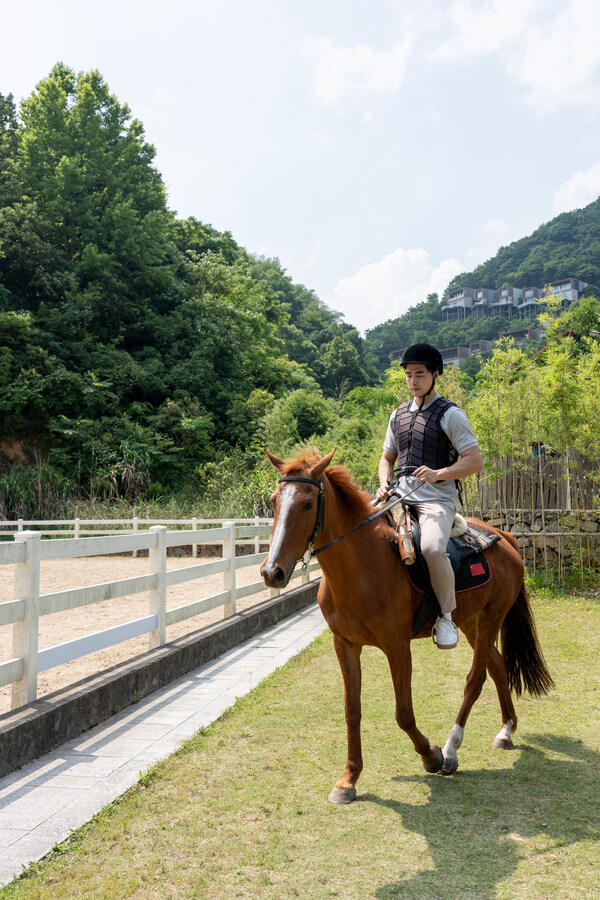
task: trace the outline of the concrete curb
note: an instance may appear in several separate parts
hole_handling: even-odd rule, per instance
[[[99,675],[95,675],[0,717],[0,778],[105,720],[121,709],[125,708],[214,658],[240,644],[292,614],[316,601],[319,582],[315,581],[244,611],[224,621],[207,627],[114,667]]]

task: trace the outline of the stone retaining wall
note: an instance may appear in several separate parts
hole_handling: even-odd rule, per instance
[[[524,559],[537,567],[548,565],[561,568],[581,565],[600,572],[600,513],[590,510],[584,510],[575,512],[555,509],[546,511],[516,510],[507,514],[493,513],[482,513],[477,517],[493,526],[514,534],[521,549]]]

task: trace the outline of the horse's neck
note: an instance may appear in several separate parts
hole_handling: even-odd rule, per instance
[[[349,532],[367,518],[370,513],[350,510],[342,504],[329,483],[325,482],[324,486],[325,506],[325,526],[315,542],[315,550],[323,546]],[[369,525],[359,530],[337,542],[333,547],[327,549],[319,558],[322,568],[326,568],[328,564],[344,565],[350,559],[356,560],[356,539],[359,535],[362,543],[364,543],[370,530]]]

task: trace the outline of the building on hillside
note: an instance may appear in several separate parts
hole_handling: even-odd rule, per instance
[[[520,345],[525,343],[529,340],[535,340],[540,336],[540,332],[534,329],[527,329],[523,329],[501,333],[499,339],[507,338],[508,339],[512,338],[515,344]]]
[[[452,364],[459,367],[463,361],[468,358],[471,354],[469,347],[461,346],[449,348],[440,350],[444,366]]]
[[[489,311],[489,315],[500,316],[510,319],[516,314],[516,308],[522,294],[522,289],[507,285],[498,290],[496,299],[490,302]]]
[[[489,315],[489,311],[490,303],[496,301],[497,297],[497,291],[485,288],[480,288],[474,290],[474,302],[471,310],[471,314],[474,318],[479,319]]]
[[[458,321],[464,319],[467,315],[471,315],[474,302],[474,289],[467,287],[460,287],[446,293],[445,299],[445,304],[441,310],[443,321]]]
[[[543,301],[544,291],[537,287],[530,286],[522,289],[522,295],[517,305],[517,316],[522,319],[534,318],[538,315],[546,310],[546,305]]]
[[[510,320],[514,317],[525,319],[534,317],[547,309],[544,300],[545,293],[543,289],[535,286],[520,288],[508,284],[497,290],[489,288],[474,288],[462,286],[446,293],[441,311],[443,321],[460,321],[470,316],[478,319],[488,316],[502,316]],[[549,284],[549,291],[561,297],[565,309],[581,297],[582,292],[589,285],[577,278],[566,278]]]
[[[551,282],[549,285],[550,293],[557,295],[563,300],[563,308],[566,309],[573,303],[579,299],[583,291],[589,285],[577,278],[567,278],[560,281]]]
[[[480,339],[476,340],[472,340],[469,344],[470,355],[474,355],[479,353],[488,352],[492,347],[495,342],[491,340]]]

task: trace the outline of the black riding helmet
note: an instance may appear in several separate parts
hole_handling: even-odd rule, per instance
[[[428,343],[416,343],[407,348],[403,355],[401,363],[402,367],[406,367],[409,364],[414,364],[418,363],[423,364],[432,372],[436,369],[441,376],[443,369],[443,360],[440,352],[432,345]]]

